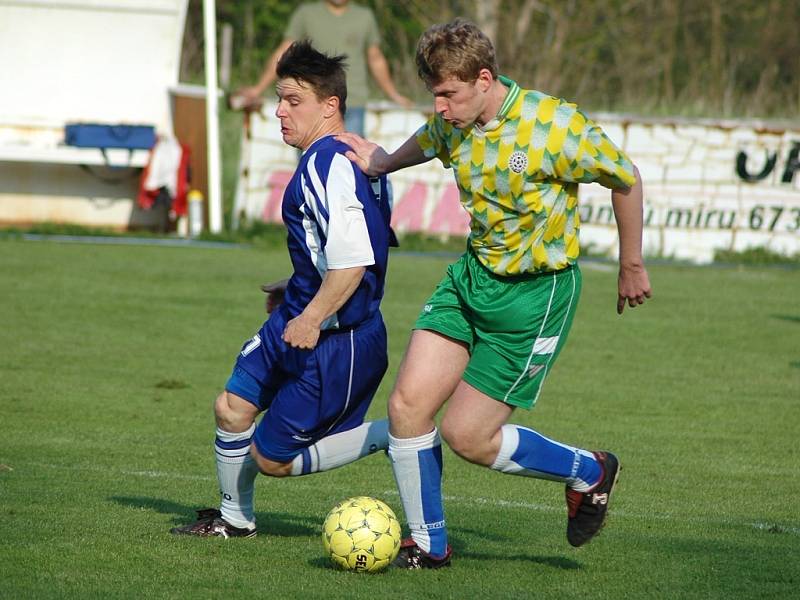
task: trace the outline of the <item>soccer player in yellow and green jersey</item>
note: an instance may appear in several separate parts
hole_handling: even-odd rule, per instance
[[[439,568],[450,564],[452,551],[448,543],[441,492],[442,459],[440,435],[433,418],[449,399],[440,427],[442,436],[457,455],[503,473],[560,481],[566,485],[567,539],[574,547],[587,543],[602,527],[619,470],[619,459],[610,452],[587,450],[557,442],[529,428],[507,423],[516,407],[530,408],[536,403],[544,381],[568,335],[580,292],[577,195],[578,183],[596,181],[610,189],[621,242],[617,311],[642,304],[652,293],[642,258],[642,186],[637,169],[598,127],[570,103],[521,87],[499,75],[492,43],[474,24],[459,19],[427,29],[417,45],[416,60],[419,74],[434,97],[435,115],[392,154],[358,136],[346,134],[339,137],[354,150],[346,155],[370,175],[384,174],[438,157],[446,167],[452,168],[472,225],[467,250],[449,269],[420,312],[389,401],[389,453],[411,535],[404,543],[394,564],[402,568]]]
[[[597,181],[609,188],[629,187],[636,182],[632,163],[625,154],[614,145],[600,128],[570,103],[535,91],[521,89],[514,81],[501,76],[498,81],[509,90],[497,115],[484,125],[474,124],[462,129],[447,121],[438,112],[416,133],[416,140],[427,158],[436,157],[453,169],[463,205],[471,217],[470,245],[479,261],[492,272],[504,276],[560,270],[575,262],[579,255],[577,198],[578,184]]]

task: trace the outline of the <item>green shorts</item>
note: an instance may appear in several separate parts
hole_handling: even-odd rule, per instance
[[[484,267],[469,250],[459,260],[448,267],[447,273],[425,305],[413,328],[434,331],[468,344],[471,357],[462,379],[494,399],[519,407],[530,408],[536,403],[545,378],[564,344],[571,326],[581,290],[581,274],[577,264],[555,272],[504,277],[495,274]]]

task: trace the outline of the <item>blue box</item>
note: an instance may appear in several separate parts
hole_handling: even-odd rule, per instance
[[[156,136],[155,127],[148,125],[126,125],[120,124],[116,125],[92,123],[71,123],[65,125],[65,142],[68,146],[98,148],[120,148],[132,150],[137,149],[150,149],[156,144]]]

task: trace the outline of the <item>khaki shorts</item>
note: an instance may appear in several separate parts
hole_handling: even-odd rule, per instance
[[[484,267],[469,250],[459,260],[448,267],[447,273],[425,305],[413,328],[434,331],[468,344],[471,357],[462,379],[494,399],[519,407],[530,408],[536,403],[546,376],[563,346],[569,332],[580,294],[582,280],[580,270],[576,264],[559,271],[506,277],[496,275]]]

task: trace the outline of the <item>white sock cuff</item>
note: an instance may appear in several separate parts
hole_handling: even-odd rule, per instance
[[[216,431],[216,436],[220,441],[227,442],[231,442],[249,440],[253,436],[256,426],[254,422],[250,428],[242,432],[229,432],[224,430],[217,426]]]
[[[441,445],[438,429],[435,426],[432,431],[421,436],[410,438],[396,438],[389,433],[388,436],[390,448],[400,450],[419,450],[432,448]]]
[[[512,455],[519,445],[519,433],[516,425],[506,424],[501,429],[501,446],[497,456],[491,467],[492,469],[502,471],[509,463]]]

